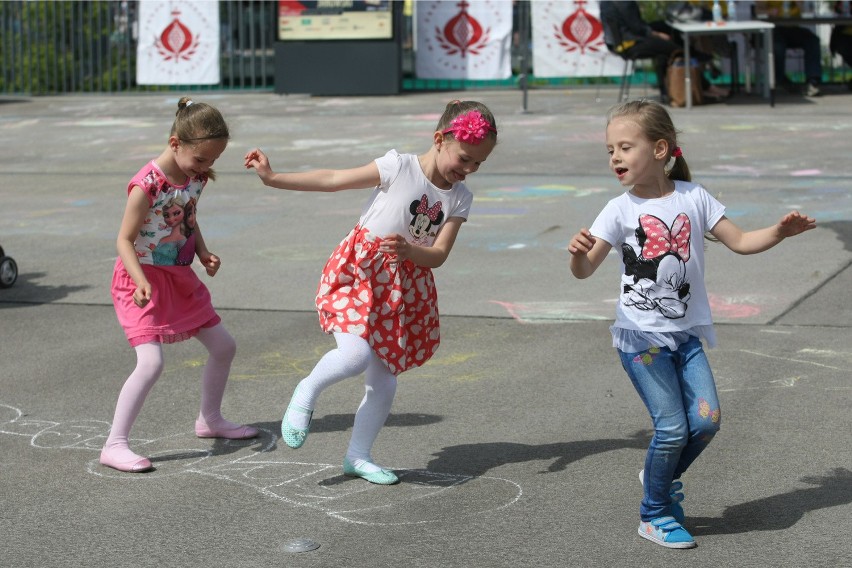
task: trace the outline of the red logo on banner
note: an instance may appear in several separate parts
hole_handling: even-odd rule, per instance
[[[581,54],[585,54],[587,50],[595,52],[601,49],[604,44],[602,24],[599,20],[587,12],[583,7],[586,1],[580,0],[574,3],[578,8],[563,22],[561,27],[554,25],[554,36],[560,45],[564,47],[566,51],[571,52],[579,50]]]
[[[155,46],[158,51],[163,57],[165,61],[169,61],[173,59],[180,59],[188,61],[195,53],[199,44],[199,37],[194,37],[191,30],[177,18],[181,12],[174,9],[171,13],[174,18],[170,24],[164,28],[159,37],[155,42]]]
[[[460,54],[463,59],[467,53],[479,55],[480,51],[488,44],[490,37],[490,28],[483,30],[481,24],[467,12],[468,2],[463,1],[456,5],[461,8],[459,13],[449,20],[442,30],[436,26],[436,39],[441,47],[450,55]]]

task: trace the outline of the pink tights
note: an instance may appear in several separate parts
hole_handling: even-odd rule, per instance
[[[101,454],[101,462],[119,469],[133,471],[150,468],[150,463],[130,450],[128,436],[148,394],[162,373],[164,367],[163,344],[152,342],[136,346],[137,365],[126,381],[118,397],[112,427]],[[196,429],[199,423],[215,430],[231,430],[240,427],[222,418],[220,409],[232,361],[236,353],[236,342],[220,323],[212,328],[201,328],[196,336],[208,351],[209,356],[202,373],[201,406]]]

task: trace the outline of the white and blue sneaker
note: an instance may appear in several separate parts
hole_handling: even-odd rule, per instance
[[[680,502],[684,500],[684,495],[681,491],[683,487],[682,481],[674,481],[671,486],[670,491],[671,504],[670,505],[670,513],[678,523],[683,524],[685,520],[685,513],[680,503]],[[644,486],[644,470],[640,470],[639,475],[640,482]]]
[[[666,516],[650,520],[640,522],[638,530],[639,535],[655,543],[668,548],[681,549],[693,548],[697,546],[692,536],[671,516]]]

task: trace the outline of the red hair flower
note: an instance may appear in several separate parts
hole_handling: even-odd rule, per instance
[[[452,133],[456,140],[474,145],[480,144],[487,136],[489,132],[497,132],[488,120],[484,118],[480,112],[475,110],[472,110],[464,114],[458,116],[451,121],[451,126],[442,132],[444,134]]]

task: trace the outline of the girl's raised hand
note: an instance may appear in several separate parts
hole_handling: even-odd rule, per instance
[[[797,235],[808,230],[814,229],[816,225],[815,219],[799,213],[798,211],[794,211],[784,216],[779,223],[779,232],[784,238]]]
[[[254,168],[261,179],[263,179],[272,173],[271,167],[267,157],[259,148],[255,148],[247,153],[245,157],[245,165],[246,169]]]
[[[582,228],[579,232],[572,237],[568,247],[569,252],[573,255],[584,255],[589,253],[597,240],[592,235],[587,228]]]

